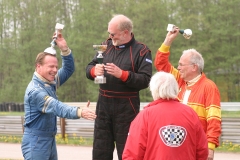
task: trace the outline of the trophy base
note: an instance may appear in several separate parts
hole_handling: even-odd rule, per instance
[[[97,76],[94,80],[94,83],[97,84],[102,84],[106,83],[106,77],[101,76]]]

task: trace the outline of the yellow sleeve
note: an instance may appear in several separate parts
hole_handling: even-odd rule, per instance
[[[214,150],[215,148],[215,144],[211,143],[212,142],[208,142],[208,148]]]
[[[168,53],[170,49],[170,46],[168,46],[164,44],[162,44],[159,49],[160,52],[164,53]]]

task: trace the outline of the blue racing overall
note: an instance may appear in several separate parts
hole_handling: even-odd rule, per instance
[[[71,53],[67,55],[61,55],[62,59],[62,68],[59,69],[54,81],[50,82],[43,78],[36,71],[33,76],[33,77],[26,90],[24,98],[25,119],[24,126],[24,133],[22,141],[22,153],[25,160],[58,160],[56,146],[55,137],[57,130],[57,116],[60,117],[72,119],[78,119],[77,112],[78,107],[71,107],[59,101],[56,93],[56,89],[64,83],[73,74],[74,70],[74,60]]]

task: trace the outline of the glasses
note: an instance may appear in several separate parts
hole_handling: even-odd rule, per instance
[[[109,33],[108,34],[112,37],[113,37],[117,34],[111,33],[107,32]]]
[[[112,33],[108,32],[108,33],[111,37],[112,38],[119,33]],[[123,32],[125,31],[120,31],[119,34]]]
[[[181,67],[184,66],[194,65],[194,63],[190,64],[185,64],[180,63],[177,65]]]

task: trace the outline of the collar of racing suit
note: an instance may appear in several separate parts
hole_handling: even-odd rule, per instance
[[[160,99],[155,100],[151,102],[146,106],[145,105],[144,109],[149,107],[157,105],[158,103],[170,101],[175,101],[179,102],[180,101],[176,98],[177,99],[168,99],[170,100],[166,99],[158,98]]]
[[[44,82],[50,84],[56,84],[56,82],[54,81],[49,81],[43,77],[35,71],[34,74],[35,75]]]
[[[132,42],[135,40],[134,35],[132,32],[131,35],[132,37],[130,41],[124,44],[117,46],[115,47],[121,49],[131,46]]]

